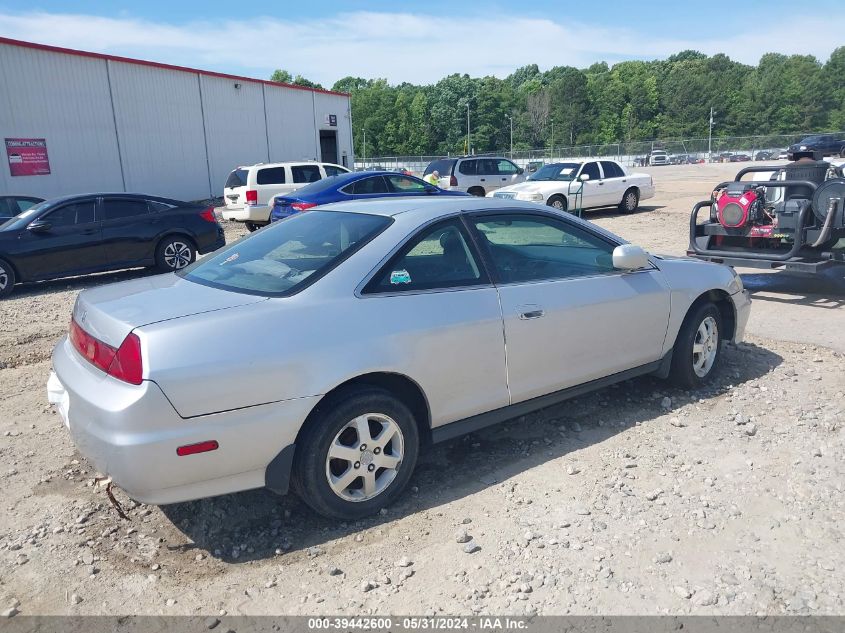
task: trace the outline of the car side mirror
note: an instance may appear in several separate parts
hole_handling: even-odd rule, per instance
[[[28,230],[34,233],[43,233],[48,232],[51,228],[51,223],[45,220],[36,220],[32,222],[27,226]]]
[[[525,170],[524,169],[520,167],[521,168],[517,168],[517,174],[519,175],[523,175]]]
[[[613,268],[621,270],[632,271],[642,269],[649,265],[648,257],[646,251],[639,246],[631,244],[624,244],[616,247],[613,252],[612,257]]]
[[[579,178],[582,182],[585,182],[589,180],[590,178],[589,174],[581,174]]]

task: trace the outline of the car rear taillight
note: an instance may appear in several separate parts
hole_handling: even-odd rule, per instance
[[[316,203],[306,202],[297,202],[291,204],[291,208],[296,211],[301,212],[316,206],[318,205]]]
[[[450,186],[455,187],[459,186],[458,185],[457,179],[455,175],[451,175],[450,178]]]
[[[117,349],[97,339],[84,330],[72,318],[69,337],[72,344],[76,350],[92,364],[106,373],[122,381],[137,385],[141,384],[143,369],[140,340],[136,334],[130,333]]]
[[[211,223],[216,223],[217,219],[213,207],[208,207],[200,213],[200,217],[204,220]]]
[[[249,205],[254,206],[258,204],[258,194],[257,190],[247,190],[245,196],[246,194],[246,204]]]

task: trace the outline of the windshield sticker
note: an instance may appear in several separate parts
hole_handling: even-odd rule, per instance
[[[240,255],[237,252],[231,255],[219,264],[221,266],[238,259]]]
[[[402,269],[397,271],[392,271],[390,277],[390,283],[393,285],[403,284],[407,284],[411,283],[411,277],[407,270]]]
[[[568,167],[560,170],[560,175],[568,175],[572,173],[573,169],[574,168]]]

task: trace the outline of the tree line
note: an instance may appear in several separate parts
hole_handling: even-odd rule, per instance
[[[654,139],[706,137],[711,106],[715,111],[714,136],[733,136],[845,129],[845,46],[837,48],[825,64],[810,55],[764,54],[756,66],[739,63],[722,54],[710,56],[688,49],[664,60],[619,62],[611,67],[603,61],[584,69],[558,65],[542,73],[535,63],[519,68],[503,80],[493,77],[473,78],[466,74],[452,74],[431,85],[390,84],[385,80],[346,76],[335,83],[330,89],[350,93],[356,156],[455,154],[466,151],[466,116],[469,102],[472,152],[498,151],[509,147],[512,120],[514,150],[566,145],[607,144]],[[271,79],[313,87],[323,86],[278,69]]]

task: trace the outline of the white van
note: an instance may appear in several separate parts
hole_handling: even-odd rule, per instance
[[[269,223],[269,217],[274,196],[289,193],[301,187],[326,177],[351,171],[340,165],[310,161],[303,162],[261,163],[255,165],[238,167],[229,174],[224,187],[225,206],[222,212],[223,219],[244,222],[249,230],[253,231]]]
[[[483,196],[502,187],[517,184],[527,179],[523,168],[519,167],[509,159],[502,157],[486,157],[468,156],[463,157],[438,159],[429,163],[424,172],[424,177],[438,170],[439,186],[444,189],[461,191],[478,196]]]

